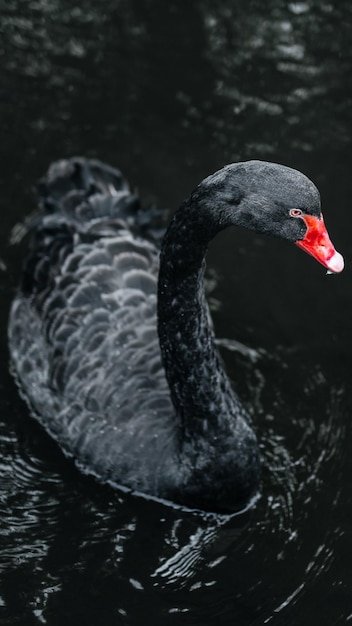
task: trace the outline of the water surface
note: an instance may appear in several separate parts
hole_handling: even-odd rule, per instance
[[[294,625],[312,623],[329,626],[352,622],[351,529],[351,412],[350,361],[352,296],[351,283],[350,205],[351,191],[352,54],[351,49],[352,6],[348,2],[224,0],[216,5],[208,0],[180,3],[157,0],[81,0],[76,6],[66,0],[0,0],[1,62],[0,110],[2,131],[0,147],[2,219],[0,257],[1,286],[0,535],[0,607],[2,624],[34,624],[135,625],[149,623],[156,625]],[[34,184],[52,160],[75,154],[97,157],[121,168],[145,202],[173,211],[200,179],[227,162],[252,158],[271,160],[301,169],[315,181],[321,192],[326,222],[337,249],[345,255],[347,268],[342,276],[329,276],[311,259],[291,245],[233,229],[220,235],[209,250],[209,296],[223,355],[234,384],[252,414],[260,442],[263,465],[261,496],[251,511],[231,519],[209,518],[118,493],[82,475],[30,417],[9,374],[6,333],[7,311],[18,280],[25,243],[19,241],[19,225],[35,207]],[[249,348],[239,352],[235,339]]]

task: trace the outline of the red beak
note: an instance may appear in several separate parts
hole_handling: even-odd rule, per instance
[[[342,255],[336,251],[330,239],[325,226],[324,221],[322,216],[319,218],[309,215],[305,215],[302,217],[307,227],[307,231],[303,239],[294,243],[306,252],[311,255],[325,267],[330,271],[334,273],[338,273],[342,271],[344,267],[344,261]]]

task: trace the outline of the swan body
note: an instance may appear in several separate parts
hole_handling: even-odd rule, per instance
[[[9,339],[12,367],[21,390],[34,415],[68,455],[73,456],[81,468],[110,483],[195,508],[229,513],[243,507],[258,490],[260,467],[257,441],[244,408],[233,390],[217,352],[203,289],[204,259],[209,241],[222,229],[237,224],[298,243],[332,271],[341,271],[343,264],[323,228],[316,247],[313,236],[322,222],[319,194],[315,186],[304,175],[284,166],[256,161],[229,165],[203,181],[177,211],[164,236],[161,252],[145,213],[120,172],[97,161],[75,158],[53,164],[39,187],[42,211],[36,222],[24,268],[22,282],[10,312]]]

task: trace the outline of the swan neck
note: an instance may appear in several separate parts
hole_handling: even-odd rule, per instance
[[[212,424],[218,430],[220,416],[233,416],[234,394],[226,374],[221,365],[214,334],[209,319],[209,312],[204,292],[205,257],[209,241],[225,226],[203,217],[200,221],[198,208],[186,203],[176,213],[166,233],[161,250],[158,296],[158,329],[162,358],[173,402],[183,424],[185,430],[190,429],[193,433],[198,427],[207,429]]]

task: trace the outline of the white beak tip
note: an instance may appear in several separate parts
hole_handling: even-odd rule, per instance
[[[341,273],[344,268],[344,260],[342,255],[336,251],[334,253],[327,263],[327,268],[328,266],[329,273]]]

